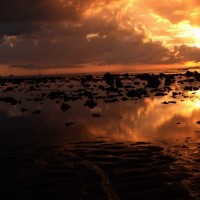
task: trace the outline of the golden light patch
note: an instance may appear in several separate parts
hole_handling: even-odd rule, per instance
[[[178,25],[179,33],[178,32],[177,37],[179,37],[188,40],[186,39],[190,39],[190,43],[187,43],[187,45],[192,46],[200,47],[200,27],[193,27],[189,24],[186,22],[187,23],[182,23]]]

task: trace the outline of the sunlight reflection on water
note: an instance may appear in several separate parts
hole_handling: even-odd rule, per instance
[[[165,147],[166,154],[170,155],[177,159],[171,166],[173,172],[182,173],[181,177],[187,175],[182,184],[196,196],[200,193],[195,194],[199,187],[200,165],[199,157],[200,141],[200,125],[196,122],[200,121],[200,90],[184,90],[186,85],[198,87],[199,82],[186,83],[184,82],[180,84],[179,80],[183,80],[186,78],[179,75],[174,83],[170,86],[170,90],[162,91],[163,82],[162,81],[160,89],[155,91],[149,88],[145,88],[142,80],[139,85],[134,88],[141,87],[149,93],[141,98],[135,97],[124,100],[120,99],[126,96],[129,86],[132,86],[132,82],[126,84],[127,88],[119,89],[116,93],[104,91],[99,91],[98,86],[106,87],[105,83],[101,80],[97,83],[92,83],[87,90],[77,80],[68,81],[64,80],[60,81],[42,83],[39,85],[31,83],[23,83],[19,85],[15,85],[9,84],[0,88],[5,92],[0,93],[0,97],[10,96],[15,98],[20,101],[13,105],[0,101],[0,116],[1,126],[0,141],[1,145],[12,146],[13,143],[18,145],[26,143],[43,142],[50,144],[66,144],[72,141],[83,140],[92,140],[100,138],[117,141],[137,141],[150,142]],[[61,105],[63,101],[62,97],[51,100],[48,96],[49,92],[58,90],[61,91],[67,91],[69,95],[77,100],[66,101],[70,107],[66,112],[62,112]],[[90,108],[83,106],[88,98],[75,96],[85,90],[88,96],[91,92],[96,93],[96,98],[97,106]],[[114,99],[117,98],[116,102],[108,103],[104,101],[110,98]],[[5,91],[12,87],[11,91]],[[132,80],[137,81],[134,76]],[[195,190],[191,187],[195,185]],[[161,95],[158,93],[163,91]]]

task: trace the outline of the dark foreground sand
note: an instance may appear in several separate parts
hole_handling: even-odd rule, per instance
[[[161,147],[146,143],[141,142],[135,143],[129,143],[101,141],[97,141],[77,142],[71,143],[64,146],[47,146],[39,144],[22,145],[14,148],[1,148],[0,151],[1,162],[0,167],[0,200],[30,200],[34,199],[41,200],[125,200],[156,200],[158,199],[163,200],[167,199],[174,200],[188,200],[193,199],[186,190],[181,185],[181,180],[186,177],[173,173],[172,166],[175,160],[164,152],[166,151]]]

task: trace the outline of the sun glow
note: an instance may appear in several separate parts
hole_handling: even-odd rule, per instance
[[[192,27],[190,24],[186,23],[182,23],[178,26],[179,30],[179,34],[178,32],[177,37],[184,38],[182,39],[187,39],[189,43],[190,44],[186,44],[192,46],[200,47],[200,27]]]

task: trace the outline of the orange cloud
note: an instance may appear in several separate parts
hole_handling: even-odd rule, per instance
[[[194,25],[200,25],[199,15],[200,11],[200,1],[196,0],[189,0],[191,1],[185,0],[174,0],[162,1],[162,4],[160,1],[156,0],[147,0],[149,1],[143,0],[138,0],[138,4],[141,6],[144,6],[149,9],[153,12],[164,18],[169,20],[171,22],[176,24],[181,22],[183,21],[187,21]]]
[[[20,68],[24,68],[33,70],[33,68],[56,68],[59,66],[69,68],[69,66],[76,68],[85,65],[95,66],[124,65],[172,64],[190,61],[198,61],[198,54],[199,50],[198,45],[200,43],[198,14],[200,9],[200,2],[196,0],[173,0],[165,1],[161,3],[157,0],[76,0],[51,0],[47,1],[41,0],[33,1],[19,0],[17,1],[10,0],[1,2],[0,11],[0,64],[8,65]]]

